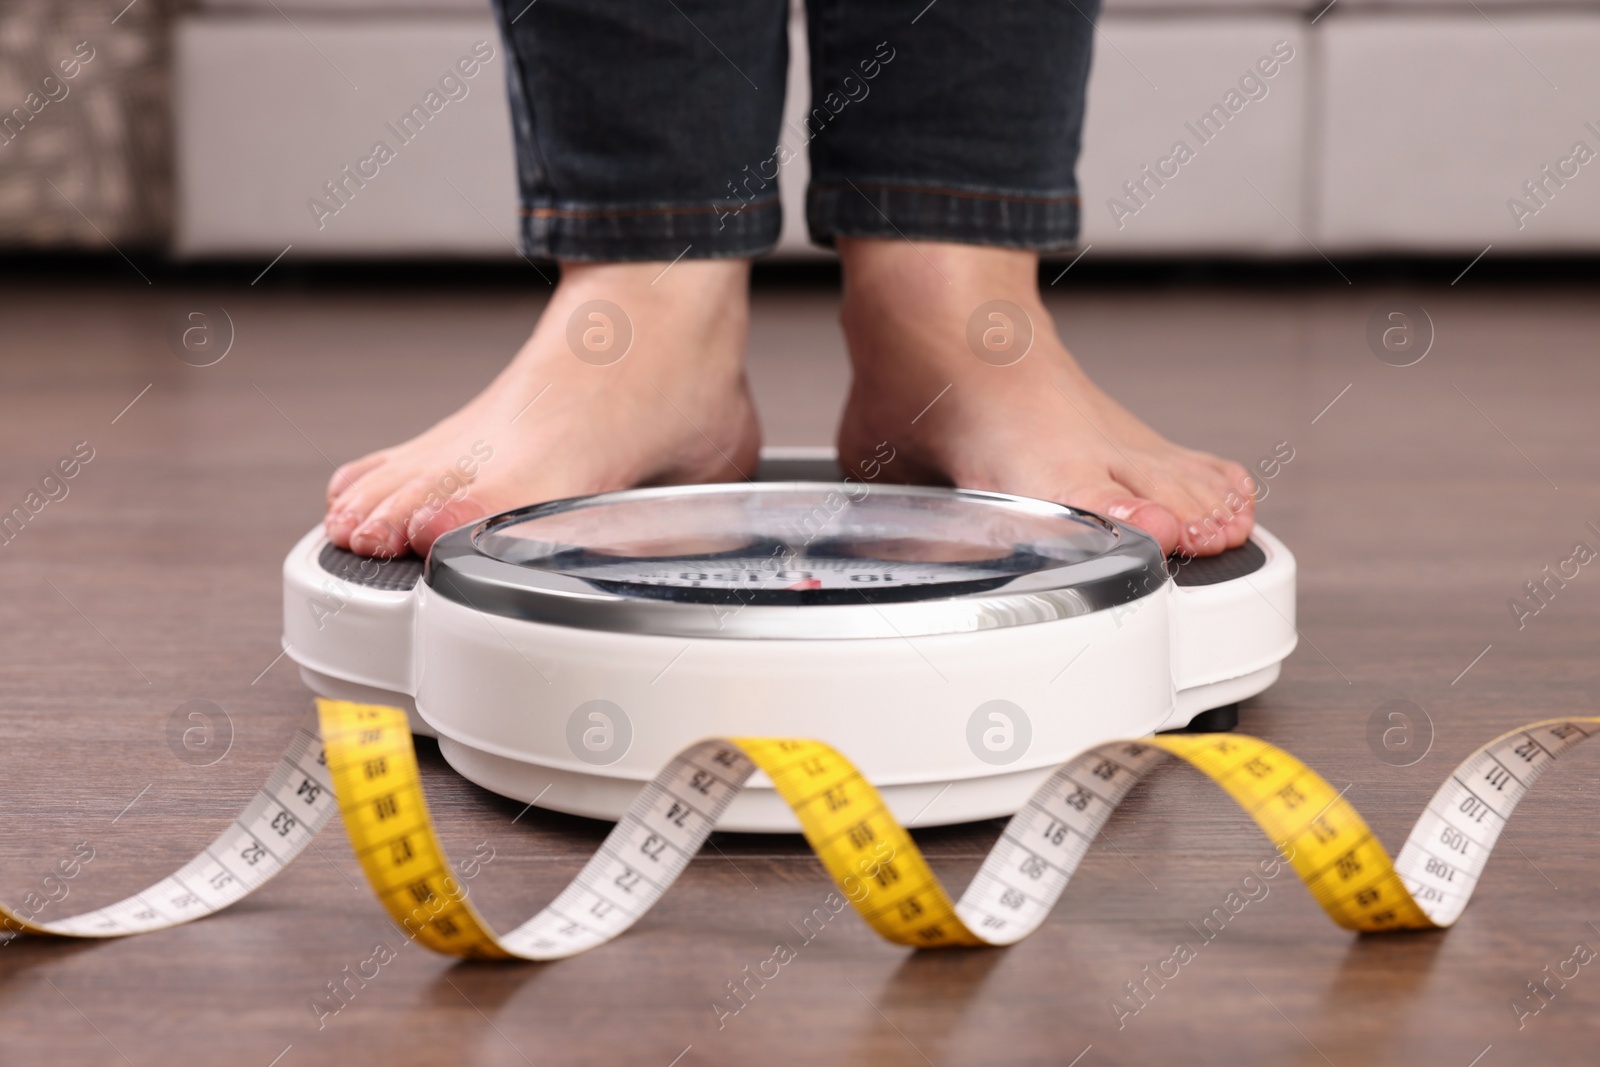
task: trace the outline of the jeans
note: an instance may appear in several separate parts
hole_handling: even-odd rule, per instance
[[[496,13],[510,56],[507,68],[519,174],[523,242],[528,255],[571,261],[625,261],[756,256],[772,248],[781,226],[776,176],[798,150],[809,151],[811,174],[805,209],[810,237],[826,247],[838,236],[918,239],[1047,251],[1069,247],[1077,237],[1080,206],[1075,171],[1098,0],[807,0],[811,101],[805,121],[780,130],[788,62],[787,0],[527,0],[495,0]]]

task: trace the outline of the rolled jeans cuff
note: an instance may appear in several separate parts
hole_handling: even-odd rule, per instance
[[[731,206],[725,202],[706,204],[647,204],[634,207],[576,203],[522,208],[522,238],[525,253],[530,257],[579,262],[672,261],[678,259],[750,258],[772,250],[781,230],[781,209],[776,196]]]
[[[1076,244],[1080,224],[1080,197],[1075,192],[1058,195],[969,188],[956,188],[885,182],[839,182],[813,181],[807,193],[807,223],[812,241],[831,248],[837,236],[856,237],[901,238],[1036,250],[1042,252],[1064,250]]]

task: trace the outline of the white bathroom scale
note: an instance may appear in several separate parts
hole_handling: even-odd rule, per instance
[[[1055,766],[1096,743],[1181,728],[1231,729],[1238,702],[1269,687],[1295,644],[1295,557],[1259,525],[1246,544],[1213,557],[1169,561],[1143,531],[1088,512],[1020,496],[842,478],[828,450],[765,452],[758,482],[638,489],[534,505],[475,522],[439,538],[427,559],[367,560],[331,545],[317,527],[285,559],[285,650],[318,695],[403,707],[458,773],[490,791],[553,810],[616,821],[655,773],[686,745],[711,736],[789,736],[826,741],[851,759],[905,825],[953,824],[1015,813]],[[761,832],[798,830],[792,811],[759,773],[726,811],[719,829]]]

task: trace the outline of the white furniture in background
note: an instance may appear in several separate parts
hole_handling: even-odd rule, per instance
[[[1109,0],[1098,35],[1079,176],[1084,196],[1084,241],[1100,256],[1213,254],[1276,257],[1375,252],[1475,254],[1492,242],[1503,252],[1600,251],[1600,158],[1554,185],[1540,167],[1559,168],[1580,140],[1600,154],[1600,1],[1427,0],[1304,2]],[[178,195],[174,246],[181,256],[274,256],[292,244],[295,257],[406,256],[514,257],[518,222],[502,46],[481,0],[212,0],[179,22],[174,49]],[[387,132],[479,40],[496,50],[463,99],[449,103],[371,179],[333,216],[318,220],[307,203],[359,162]],[[1207,144],[1188,129],[1281,41],[1295,53]],[[807,172],[802,153],[780,176],[786,218],[778,256],[819,255],[804,238],[803,195]],[[798,126],[807,103],[803,20],[795,19],[787,111]],[[1181,138],[1196,154],[1159,187],[1145,177]],[[1543,179],[1546,202],[1530,201],[1522,183]],[[1540,209],[1518,220],[1507,206],[1513,197]],[[1142,205],[1123,190],[1129,180],[1145,184]],[[1111,197],[1139,210],[1116,218]]]
[[[1486,15],[1428,4],[1366,17],[1330,21],[1322,33],[1317,184],[1310,224],[1332,247],[1430,252],[1480,250],[1492,242],[1497,252],[1600,251],[1600,5],[1571,5],[1570,13],[1548,8],[1526,12],[1485,5]],[[1546,164],[1554,170],[1580,140],[1597,156],[1559,187],[1540,172]],[[1525,182],[1545,180],[1547,206],[1542,207],[1522,190]],[[1540,211],[1518,221],[1506,204],[1513,197]]]

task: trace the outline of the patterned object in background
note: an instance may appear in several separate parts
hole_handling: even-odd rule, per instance
[[[5,0],[0,5],[0,248],[83,248],[106,252],[108,240],[120,245],[163,245],[167,238],[171,208],[167,36],[174,0],[137,0],[124,10],[125,0]]]

